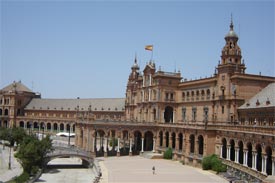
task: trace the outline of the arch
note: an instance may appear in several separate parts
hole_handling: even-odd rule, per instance
[[[56,131],[58,131],[58,127],[57,123],[54,123],[53,126],[54,131],[58,132]]]
[[[168,148],[169,146],[169,132],[168,131],[165,133],[166,145],[165,147]]]
[[[207,89],[206,93],[207,97],[207,99],[210,99],[210,89]]]
[[[64,130],[64,124],[62,123],[60,123],[60,131],[63,132]]]
[[[159,133],[159,146],[162,147],[163,145],[163,132],[161,130]]]
[[[19,126],[19,127],[24,128],[25,126],[25,125],[24,121],[20,121]]]
[[[100,130],[96,130],[95,135],[95,149],[96,155],[97,157],[104,156],[104,138],[105,134],[104,130],[98,129]],[[83,135],[83,130],[81,132]],[[99,139],[99,144],[98,142]],[[82,139],[84,139],[83,137]]]
[[[222,158],[226,159],[227,157],[227,141],[224,137],[222,140]]]
[[[138,155],[142,148],[141,149],[142,143],[142,135],[140,131],[135,131],[134,134],[134,139],[133,150],[132,154],[134,155]]]
[[[256,164],[256,169],[259,171],[263,170],[262,169],[262,149],[261,144],[257,144],[256,147],[256,153],[257,151],[256,160],[257,163]]]
[[[27,129],[30,129],[32,125],[32,122],[28,121],[27,124]]]
[[[249,141],[247,144],[247,151],[248,149],[247,158],[247,163],[248,167],[252,168],[252,145]]]
[[[192,133],[189,137],[190,147],[190,153],[194,153],[195,147],[195,137]]]
[[[266,152],[267,159],[266,160],[266,171],[267,175],[272,175],[272,171],[275,171],[273,170],[272,169],[272,148],[269,146],[267,146],[265,150]]]
[[[38,129],[39,128],[38,123],[39,122],[34,122],[33,124],[33,128],[36,129]]]
[[[45,128],[46,127],[44,122],[42,122],[40,123],[40,127],[43,131]]]
[[[9,110],[7,109],[4,110],[4,115],[7,116],[9,115]]]
[[[184,134],[180,133],[178,135],[179,144],[178,142],[179,146],[179,150],[182,151],[183,147],[183,135]]]
[[[70,124],[66,124],[66,131],[69,132],[71,131],[71,127]]]
[[[47,125],[47,130],[50,131],[51,129],[51,123],[48,122]]]
[[[203,155],[204,145],[204,139],[202,135],[199,135],[198,138],[198,151],[199,155]]]
[[[144,151],[152,151],[153,149],[153,133],[151,131],[147,131],[144,135],[145,139],[144,137]]]
[[[172,138],[172,148],[175,149],[176,143],[176,136],[174,131],[171,136]]]
[[[8,128],[9,124],[7,120],[5,120],[4,123],[4,127]]]
[[[235,143],[233,139],[231,139],[230,142],[230,159],[231,161],[235,161]]]
[[[238,142],[239,152],[239,156],[238,154],[239,157],[238,162],[241,164],[243,164],[243,142],[241,141]]]

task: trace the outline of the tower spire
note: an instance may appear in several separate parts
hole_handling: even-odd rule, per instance
[[[230,30],[233,31],[233,26],[234,28],[233,21],[232,14],[231,12],[231,17]]]

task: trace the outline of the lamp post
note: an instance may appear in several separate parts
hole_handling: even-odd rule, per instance
[[[68,146],[70,146],[70,134],[71,128],[71,124],[69,122],[69,133],[68,142]]]
[[[9,129],[9,138],[10,142],[9,149],[9,158],[8,169],[11,170],[11,129]]]
[[[43,122],[42,125],[42,130],[43,128],[42,135],[42,140],[44,137],[44,132],[45,126]]]

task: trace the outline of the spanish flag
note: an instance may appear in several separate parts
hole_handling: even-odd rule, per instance
[[[153,51],[153,45],[146,45],[145,48],[146,49],[144,50]]]

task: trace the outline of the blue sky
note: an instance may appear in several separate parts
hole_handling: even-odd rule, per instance
[[[154,44],[154,60],[158,68],[168,71],[180,70],[183,78],[193,79],[212,75],[220,57],[222,48],[225,43],[224,36],[229,31],[230,15],[233,14],[234,28],[240,39],[239,44],[242,50],[242,55],[247,67],[246,73],[275,76],[274,39],[274,1],[171,1],[136,1],[130,2],[124,1],[9,1],[1,0],[0,4],[1,8],[1,32],[0,36],[1,45],[0,54],[1,58],[0,83],[1,88],[16,80],[20,80],[31,89],[42,94],[42,98],[101,98],[124,97],[128,76],[136,54],[140,66],[142,70],[151,57],[151,53],[144,50],[144,45]]]

